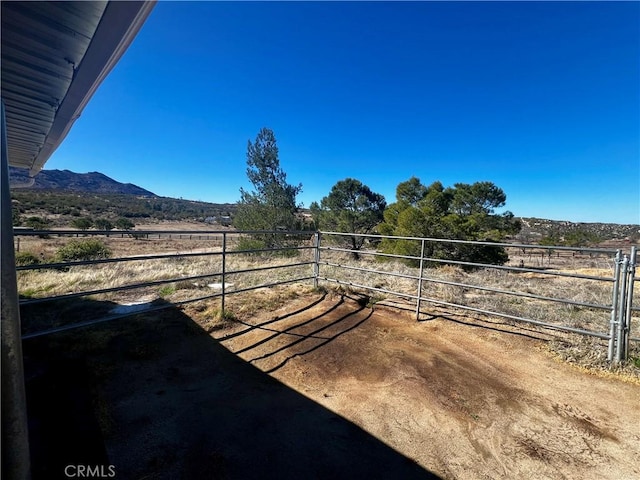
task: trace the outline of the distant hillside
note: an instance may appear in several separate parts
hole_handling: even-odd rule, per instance
[[[601,244],[605,244],[610,241],[625,241],[629,243],[637,243],[640,238],[640,225],[636,224],[593,223],[562,221],[535,218],[521,218],[522,226],[522,230],[517,236],[517,240],[526,243],[536,243],[544,237],[555,237],[561,239],[570,233],[578,230],[592,235],[597,239],[596,243]]]
[[[97,172],[83,173],[75,173],[68,170],[43,170],[33,178],[29,177],[27,169],[10,168],[10,186],[15,189],[46,190],[66,192],[102,194],[119,194],[149,197],[158,197],[153,193],[130,183],[124,184],[112,179],[105,175]]]
[[[23,189],[19,188],[11,192],[14,214],[14,225],[20,225],[30,217],[41,217],[50,227],[69,227],[74,219],[79,217],[100,218],[115,220],[120,217],[132,219],[136,223],[152,220],[162,220],[177,221],[188,220],[214,224],[227,224],[235,212],[236,204],[219,204],[162,197],[141,196],[122,194],[92,194],[64,191]]]

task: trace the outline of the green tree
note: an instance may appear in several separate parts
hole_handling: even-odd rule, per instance
[[[435,182],[425,188],[416,177],[400,184],[396,191],[396,202],[388,206],[384,213],[384,221],[379,228],[381,234],[413,237],[497,242],[502,240],[508,235],[515,235],[520,229],[520,222],[508,211],[501,214],[495,213],[496,209],[503,207],[506,201],[506,194],[491,182],[477,182],[473,184],[458,183],[451,187],[445,188],[441,182]],[[504,248],[490,245],[475,245],[439,242],[425,242],[425,257],[480,263],[502,264],[508,261],[508,257]],[[415,241],[385,239],[381,245],[382,252],[418,256],[421,251],[421,245]]]
[[[73,227],[83,231],[87,230],[92,227],[94,223],[92,219],[88,217],[79,217],[81,218],[74,219],[71,223]]]
[[[132,221],[126,218],[122,217],[117,219],[115,223],[115,227],[120,230],[125,230],[127,231],[132,229],[136,226],[135,225]]]
[[[486,214],[490,215],[494,213],[495,209],[504,206],[506,201],[506,194],[499,188],[490,182],[477,182],[470,185],[468,184],[458,183],[454,185],[451,207],[452,211],[460,215]]]
[[[409,205],[416,206],[418,202],[424,198],[427,192],[427,188],[422,184],[418,178],[414,176],[408,180],[399,184],[396,189],[396,197],[398,202]]]
[[[104,231],[112,230],[114,227],[111,221],[107,219],[101,218],[95,220],[95,227],[99,230],[106,230]]]
[[[26,226],[34,229],[35,230],[45,230],[49,227],[50,221],[44,218],[37,216],[32,216],[27,218],[24,222]]]
[[[241,196],[234,220],[234,224],[238,230],[291,230],[299,227],[299,221],[296,215],[299,207],[296,202],[296,197],[302,190],[302,185],[290,185],[286,180],[286,173],[281,169],[278,154],[278,149],[273,131],[267,128],[261,128],[254,142],[248,141],[247,156],[247,176],[254,188],[253,192],[240,189]],[[276,238],[272,235],[261,235],[261,239],[270,246],[274,244]]]
[[[370,188],[356,179],[349,178],[336,182],[328,196],[324,197],[319,205],[314,201],[310,207],[316,226],[323,229],[341,232],[364,234],[371,233],[383,219],[383,213],[386,206],[386,202],[382,194],[372,192]],[[349,243],[352,250],[360,250],[366,238],[357,236],[344,237]],[[354,257],[358,259],[358,252],[353,252]]]

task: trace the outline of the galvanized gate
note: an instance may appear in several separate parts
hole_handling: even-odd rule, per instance
[[[608,360],[617,363],[627,358],[629,349],[632,315],[634,311],[639,311],[640,307],[633,305],[634,284],[636,280],[635,275],[635,270],[637,263],[637,248],[632,246],[629,255],[623,254],[621,250],[617,250],[616,257],[615,280],[614,280],[610,330],[609,346],[608,353]]]

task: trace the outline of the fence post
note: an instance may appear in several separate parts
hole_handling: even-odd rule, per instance
[[[615,256],[614,277],[614,281],[612,291],[612,298],[610,322],[609,342],[608,349],[608,361],[612,362],[614,358],[614,346],[615,346],[617,327],[616,329],[619,287],[621,256],[622,254],[620,249],[618,249]]]
[[[226,271],[226,232],[222,232],[222,264],[221,287],[221,318],[224,318],[225,314],[225,291],[226,275],[225,277]]]
[[[321,236],[320,231],[315,231],[314,244],[314,288],[318,289],[319,270],[320,252],[320,248]]]
[[[637,247],[632,245],[630,254],[628,268],[629,273],[628,284],[628,289],[626,299],[626,322],[624,331],[623,346],[624,349],[623,354],[623,359],[626,359],[628,355],[628,350],[631,328],[632,312],[636,264],[637,262]]]
[[[616,343],[616,349],[615,362],[618,363],[622,360],[624,355],[623,351],[624,349],[624,332],[626,328],[626,321],[625,317],[626,313],[626,304],[627,284],[629,260],[628,256],[625,254],[622,261],[621,272],[620,296],[619,301]]]
[[[420,311],[423,280],[424,253],[425,247],[425,241],[423,238],[421,241],[421,245],[420,264],[419,271],[418,288],[416,306],[416,320],[419,321],[420,319]]]

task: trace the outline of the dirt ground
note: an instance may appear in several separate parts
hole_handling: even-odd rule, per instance
[[[470,320],[435,311],[432,320],[416,322],[409,311],[370,304],[365,296],[318,292],[299,297],[281,309],[205,328],[177,308],[93,327],[91,333],[77,331],[25,342],[25,352],[35,478],[58,478],[63,464],[84,461],[114,466],[116,478],[135,479],[299,478],[586,479],[640,479],[640,385],[613,377],[594,375],[550,357],[544,346],[553,334],[488,320]],[[50,434],[65,425],[67,442]],[[58,424],[48,425],[41,419],[55,413]],[[61,379],[73,385],[74,393],[65,393]],[[82,411],[86,421],[76,421]]]

